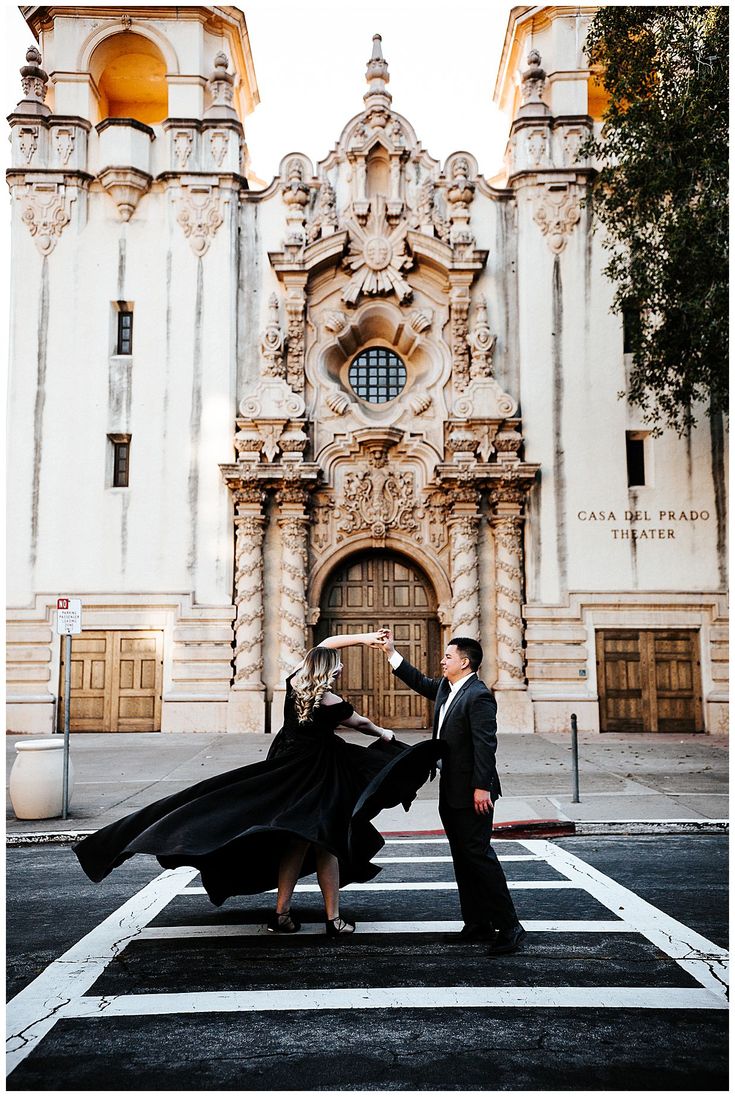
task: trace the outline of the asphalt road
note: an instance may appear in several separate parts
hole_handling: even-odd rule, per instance
[[[727,947],[727,843],[722,837],[582,838],[497,844],[521,919],[530,929],[526,951],[504,959],[486,957],[484,946],[445,939],[459,912],[445,843],[389,842],[379,856],[392,859],[372,884],[343,892],[342,912],[357,918],[360,932],[348,942],[329,942],[322,934],[320,895],[300,891],[294,904],[311,931],[277,939],[259,930],[273,902],[270,896],[241,897],[216,910],[198,890],[193,872],[160,881],[160,868],[152,858],[135,858],[97,886],[86,880],[69,848],[49,846],[9,849],[7,938],[9,1022],[24,1035],[10,1041],[9,1050],[22,1048],[6,1085],[12,1090],[678,1090],[727,1090],[727,1028],[717,950]],[[96,934],[61,962],[52,963],[94,930]]]

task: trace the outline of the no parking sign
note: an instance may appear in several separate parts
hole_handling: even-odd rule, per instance
[[[81,599],[61,597],[57,599],[57,633],[60,635],[73,635],[81,633]]]

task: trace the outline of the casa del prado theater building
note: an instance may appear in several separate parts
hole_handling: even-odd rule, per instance
[[[630,362],[604,267],[607,256],[584,201],[595,167],[579,153],[587,134],[599,131],[605,103],[581,50],[594,7],[515,7],[510,13],[494,94],[509,123],[502,173],[487,179],[469,148],[438,162],[390,94],[389,31],[365,43],[366,72],[340,91],[350,116],[322,161],[285,149],[277,176],[265,186],[250,175],[245,126],[259,99],[245,7],[22,7],[38,45],[21,63],[22,98],[10,112],[12,255],[8,510],[8,729],[47,734],[58,726],[64,676],[55,611],[59,595],[82,599],[83,629],[71,648],[73,730],[255,732],[279,728],[286,676],[310,646],[329,633],[390,627],[408,659],[436,674],[444,643],[454,634],[477,636],[486,652],[481,675],[496,693],[501,733],[567,730],[573,712],[585,730],[722,733],[727,727],[725,440],[723,422],[702,416],[687,437],[653,433],[620,394]],[[382,652],[356,647],[345,650],[344,691],[360,711],[396,729],[430,727],[429,705],[393,677]]]

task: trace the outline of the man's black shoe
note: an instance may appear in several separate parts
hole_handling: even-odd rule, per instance
[[[487,951],[487,956],[492,956],[508,954],[519,951],[523,946],[527,933],[519,923],[511,929],[506,931],[500,931],[491,946]]]
[[[495,938],[495,930],[491,924],[466,923],[458,933],[448,935],[448,939],[460,942],[492,942]]]

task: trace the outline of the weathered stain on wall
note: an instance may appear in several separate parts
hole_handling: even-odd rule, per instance
[[[563,437],[564,375],[563,366],[563,300],[560,262],[558,254],[554,259],[552,279],[552,346],[552,414],[554,486],[557,560],[560,598],[564,599],[568,591],[566,509],[566,479]]]
[[[188,479],[188,498],[190,518],[188,532],[187,570],[194,586],[197,560],[198,500],[199,482],[199,460],[198,455],[201,431],[202,391],[202,332],[203,310],[203,261],[201,257],[197,258],[196,295],[194,314],[192,370],[192,388],[190,422],[190,459]]]
[[[32,469],[30,557],[31,570],[35,568],[38,552],[39,498],[42,455],[43,421],[46,393],[46,384],[49,308],[49,284],[48,257],[44,256],[42,260],[38,312],[38,329],[36,363],[36,389],[34,407],[33,456]]]

